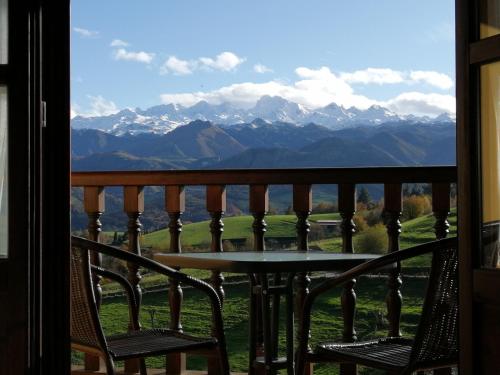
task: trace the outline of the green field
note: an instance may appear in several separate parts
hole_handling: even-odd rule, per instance
[[[400,239],[402,249],[435,239],[433,226],[435,221],[433,215],[426,215],[403,223]],[[182,245],[188,248],[208,248],[210,242],[209,221],[184,225],[181,239]],[[295,228],[296,218],[292,215],[274,215],[266,217],[266,221],[268,225],[266,235],[273,237],[292,237],[297,233]],[[223,239],[246,238],[252,237],[252,217],[246,216],[225,218]],[[169,234],[167,230],[160,230],[143,236],[141,240],[142,246],[153,249],[153,251],[166,251],[169,243]],[[334,252],[341,251],[341,238],[337,236],[331,238],[310,241],[311,247]],[[339,219],[339,214],[318,214],[310,216],[310,221],[314,225],[315,221],[321,219]],[[453,210],[449,218],[450,226],[450,235],[456,235],[456,210]],[[419,266],[423,265],[420,259],[405,262],[405,266]],[[356,249],[361,253],[364,249]]]
[[[181,242],[184,247],[199,247],[208,246],[210,242],[209,221],[196,222],[198,223],[185,224],[182,229]],[[267,225],[267,230],[266,235],[273,237],[290,237],[296,235],[295,226],[297,218],[293,215],[270,215],[265,218]],[[223,219],[224,225],[224,230],[223,239],[250,238],[253,232],[252,227],[253,218],[250,216],[236,216]],[[164,250],[168,249],[170,237],[168,230],[165,229],[144,235],[141,242],[142,246],[151,248],[154,250]],[[339,214],[321,214],[311,215],[310,220],[313,224],[315,220],[324,219],[340,219]]]
[[[402,231],[400,239],[402,249],[435,239],[433,230],[434,220],[433,215],[426,215],[415,219],[402,223]],[[183,242],[186,247],[209,245],[208,221],[198,223],[188,224],[183,227]],[[295,217],[291,215],[276,215],[267,217],[268,227],[267,235],[274,236],[293,236],[295,232]],[[246,216],[225,218],[225,225],[224,238],[239,238],[252,235],[251,223],[253,218]],[[141,241],[143,247],[149,247],[156,251],[165,251],[165,244],[169,244],[169,235],[167,230],[161,230],[143,236]],[[341,238],[337,237],[310,242],[311,247],[322,249],[326,251],[339,252],[341,248]],[[165,277],[155,274],[145,274],[141,282],[144,287],[151,287],[165,282]],[[430,265],[430,256],[423,256],[403,262],[403,267],[422,267]],[[210,277],[210,272],[201,270],[185,270],[185,272],[195,277],[206,279]],[[449,217],[450,227],[450,235],[456,235],[456,213],[454,209]],[[311,222],[320,219],[339,219],[338,214],[311,215]],[[115,284],[104,285],[105,292],[110,292],[119,288]],[[237,275],[225,274],[226,278],[230,279]],[[362,252],[362,248],[355,251]]]

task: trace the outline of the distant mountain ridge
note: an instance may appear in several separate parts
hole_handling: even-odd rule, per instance
[[[208,121],[220,125],[230,125],[250,123],[257,119],[271,123],[280,122],[304,125],[312,123],[336,130],[364,125],[378,125],[389,122],[429,123],[455,121],[447,114],[443,114],[434,119],[426,117],[406,116],[400,116],[385,108],[375,105],[365,110],[361,110],[354,107],[346,108],[333,103],[322,108],[312,109],[277,96],[262,96],[252,108],[246,109],[238,108],[228,103],[218,104],[210,104],[203,100],[190,107],[172,104],[160,105],[144,110],[137,108],[135,110],[125,109],[115,114],[97,117],[86,117],[78,116],[72,119],[72,127],[76,129],[95,129],[116,135],[136,135],[142,133],[166,134],[179,127],[190,123],[196,120]]]
[[[143,133],[119,136],[92,129],[73,130],[72,136],[73,168],[77,170],[150,169],[248,168],[337,167],[371,166],[386,166],[455,164],[455,124],[442,122],[413,125],[398,122],[337,130],[332,130],[320,125],[311,124],[300,126],[284,122],[269,123],[260,119],[249,123],[230,126],[218,126],[206,121],[197,120],[185,126],[181,126],[166,134]]]

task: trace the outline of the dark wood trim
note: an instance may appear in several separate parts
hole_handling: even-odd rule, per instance
[[[474,37],[474,31],[470,21],[475,13],[475,8],[470,0],[456,0],[456,89],[457,117],[457,150],[461,150],[457,154],[458,190],[458,226],[460,230],[458,234],[459,242],[459,349],[459,365],[460,373],[469,374],[474,373],[473,350],[473,323],[472,292],[473,251],[478,251],[477,242],[474,233],[475,222],[477,218],[477,208],[473,201],[478,192],[476,184],[474,184],[475,178],[473,155],[476,155],[477,125],[473,121],[471,95],[470,59],[469,55],[470,51],[469,43]]]
[[[42,360],[43,374],[70,374],[70,326],[69,322],[70,280],[70,162],[71,156],[70,147],[70,0],[41,0],[43,16],[43,99],[47,104],[47,125],[42,134],[43,159],[42,234],[43,294],[42,305],[43,317],[42,330],[43,355]],[[52,272],[55,268],[59,272]]]
[[[5,77],[9,85],[8,89],[9,101],[8,107],[9,175],[9,257],[5,261],[8,283],[0,287],[0,292],[6,297],[3,301],[6,311],[6,338],[5,347],[0,348],[0,361],[5,360],[0,366],[9,375],[26,373],[27,367],[37,370],[36,354],[38,348],[30,333],[33,310],[31,305],[33,301],[30,280],[30,257],[33,251],[33,246],[30,240],[30,210],[31,206],[30,179],[31,162],[30,157],[30,141],[31,131],[29,97],[29,79],[30,67],[29,52],[30,44],[29,32],[30,14],[27,2],[20,2],[11,1],[9,7],[9,76]],[[16,69],[10,70],[10,66],[15,66]]]
[[[72,172],[72,186],[132,186],[136,185],[145,186],[190,185],[243,185],[276,184],[314,184],[365,183],[371,184],[382,183],[422,183],[455,182],[457,178],[457,171],[455,166],[442,166],[438,167],[380,167],[358,168],[320,168],[298,169],[263,169],[241,170],[205,170],[149,171],[118,172],[114,171],[94,172]]]
[[[11,70],[9,65],[0,65],[0,85],[8,84],[9,81],[10,71]]]
[[[470,57],[470,64],[484,64],[500,60],[500,35],[494,35],[496,36],[489,37],[470,44],[470,49],[469,53]]]
[[[500,270],[496,269],[476,269],[473,273],[474,297],[474,301],[477,302],[486,304],[499,305],[500,303],[500,295],[498,292],[498,281],[500,274]]]

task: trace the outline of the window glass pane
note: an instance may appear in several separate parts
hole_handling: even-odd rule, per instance
[[[7,99],[7,88],[4,86],[0,86],[0,257],[6,257],[8,253],[8,202],[7,159],[8,154],[7,151]]]
[[[499,229],[500,223],[500,62],[481,66],[481,126],[482,168],[483,224],[483,266],[487,267],[500,268],[499,254],[500,246],[500,233]]]
[[[500,34],[500,0],[481,0],[480,3],[480,37],[484,38]]]
[[[0,64],[7,64],[8,48],[8,0],[0,0]]]

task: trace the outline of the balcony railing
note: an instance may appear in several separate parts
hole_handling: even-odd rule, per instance
[[[185,186],[206,186],[206,209],[210,215],[211,252],[223,252],[223,216],[226,210],[226,185],[249,185],[249,210],[253,217],[253,246],[256,251],[265,251],[266,215],[269,209],[269,185],[293,185],[292,207],[297,217],[296,227],[298,250],[309,250],[308,237],[310,226],[308,219],[312,209],[312,185],[325,184],[338,184],[338,208],[341,218],[342,252],[354,253],[353,236],[356,230],[353,219],[356,214],[356,184],[382,184],[384,188],[384,222],[388,233],[388,252],[398,251],[401,228],[400,218],[402,213],[402,183],[427,183],[432,185],[432,208],[435,218],[434,230],[436,238],[446,238],[449,226],[447,219],[450,212],[450,197],[451,185],[457,181],[456,167],[434,167],[391,167],[235,170],[104,172],[77,172],[72,174],[72,187],[84,187],[84,209],[88,216],[88,237],[99,242],[102,227],[100,218],[104,211],[105,188],[122,186],[124,194],[124,210],[128,216],[128,250],[137,254],[141,253],[139,238],[141,231],[140,217],[144,210],[144,186],[164,186],[165,194],[165,208],[170,220],[168,226],[170,234],[169,252],[181,253],[181,217],[185,210]],[[400,269],[395,269],[388,277],[387,304],[390,336],[400,336],[400,319],[402,303]],[[356,340],[354,321],[356,298],[354,290],[356,281],[352,280],[344,286],[341,297],[344,323],[343,338],[347,343]],[[170,329],[181,330],[180,311],[183,296],[181,286],[171,281],[169,290],[170,316]],[[299,274],[297,281],[298,304],[307,295],[310,282],[308,274]],[[128,278],[140,297],[141,291],[139,270],[133,266],[128,265]],[[169,374],[180,373],[185,366],[182,356],[168,358]],[[223,283],[225,279],[221,273],[214,272],[210,281],[223,299],[224,295]],[[86,357],[86,370],[98,370],[98,359]],[[101,297],[100,279],[95,275],[96,297],[99,302]],[[94,253],[92,261],[99,266],[101,259]],[[132,362],[125,365],[127,371],[135,370]]]

